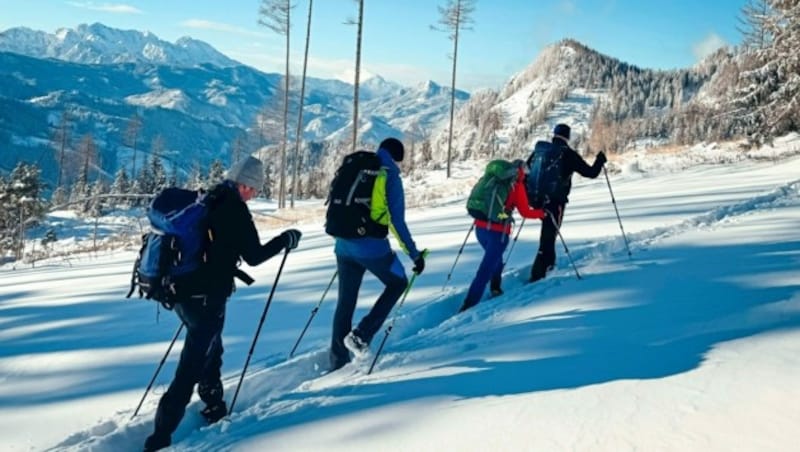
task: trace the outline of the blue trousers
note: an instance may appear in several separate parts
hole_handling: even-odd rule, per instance
[[[476,228],[476,235],[480,245],[484,250],[484,254],[475,276],[471,284],[466,298],[463,305],[462,309],[467,309],[477,304],[480,300],[485,290],[487,285],[491,280],[494,285],[499,288],[501,280],[503,268],[502,258],[505,250],[508,245],[509,241],[508,235],[503,232],[492,231],[484,228]]]
[[[369,343],[381,327],[391,310],[405,290],[408,283],[403,267],[395,253],[391,252],[382,257],[366,259],[340,254],[336,254],[339,284],[338,289],[338,301],[334,316],[330,356],[331,370],[337,369],[350,361],[349,351],[345,348],[343,340],[352,329],[352,320],[356,306],[360,287],[365,271],[369,271],[386,286],[369,312],[358,324],[356,332],[360,338]]]

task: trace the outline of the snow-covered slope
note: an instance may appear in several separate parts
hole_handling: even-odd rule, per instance
[[[294,358],[286,357],[335,270],[331,239],[322,232],[322,218],[295,225],[305,232],[300,247],[289,255],[234,412],[228,421],[203,428],[195,399],[174,438],[174,450],[384,450],[388,451],[495,450],[672,450],[679,451],[794,450],[800,388],[800,285],[797,280],[800,206],[800,142],[795,135],[779,142],[777,150],[763,149],[746,156],[727,146],[684,154],[629,155],[627,162],[614,162],[611,181],[632,254],[628,257],[605,180],[577,179],[561,230],[582,279],[578,280],[559,243],[559,266],[548,279],[530,286],[524,282],[538,239],[538,227],[526,222],[510,256],[504,277],[505,296],[485,300],[466,314],[455,315],[483,252],[471,237],[446,288],[441,290],[470,224],[460,199],[409,211],[408,219],[418,245],[432,249],[425,272],[416,279],[373,374],[365,374],[370,360],[356,362],[332,374],[324,374],[335,294],[329,292]],[[177,351],[173,351],[140,415],[131,421],[131,414],[178,324],[171,313],[160,314],[146,301],[124,300],[134,249],[39,262],[35,268],[0,266],[0,379],[0,446],[3,450],[138,451],[152,426],[154,408],[173,372]],[[237,292],[228,307],[223,368],[228,399],[232,394],[280,260],[276,259],[250,271],[259,282]],[[365,277],[356,319],[365,314],[382,287],[373,277]],[[264,240],[280,232],[283,224],[262,228]],[[481,167],[477,166],[457,175],[474,178]],[[708,155],[737,157],[703,160]]]
[[[242,64],[225,56],[206,43],[187,37],[183,37],[172,43],[161,40],[152,33],[111,28],[99,23],[88,25],[83,23],[74,29],[62,28],[52,34],[23,27],[11,28],[0,33],[0,50],[41,58],[52,58],[85,64],[145,63],[184,67],[191,67],[203,64],[210,64],[222,67],[238,66]]]

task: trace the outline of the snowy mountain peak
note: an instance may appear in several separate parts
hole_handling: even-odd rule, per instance
[[[369,100],[380,97],[390,96],[398,92],[404,88],[396,83],[389,81],[378,75],[374,75],[366,80],[362,81],[359,88],[363,91],[364,96],[364,100]]]
[[[123,30],[110,27],[100,23],[78,25],[75,29],[61,28],[52,34],[21,27],[8,29],[0,33],[0,50],[40,58],[52,58],[84,64],[151,63],[183,67],[192,67],[202,64],[210,64],[222,67],[237,66],[241,64],[225,56],[206,43],[187,37],[181,38],[173,44],[162,40],[149,31]]]

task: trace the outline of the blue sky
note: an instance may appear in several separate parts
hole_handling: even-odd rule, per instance
[[[574,38],[594,49],[640,67],[663,69],[687,67],[695,63],[699,57],[724,44],[737,44],[741,38],[736,30],[737,16],[745,0],[477,0],[472,29],[464,32],[460,41],[458,87],[469,90],[485,87],[498,88],[512,75],[530,64],[543,47],[566,37]],[[169,41],[187,35],[206,41],[233,58],[269,72],[283,72],[283,38],[256,24],[259,0],[158,0],[129,0],[122,2],[71,0],[0,0],[0,29],[21,26],[52,32],[59,28],[97,22],[124,29],[148,30]],[[430,79],[449,86],[451,42],[445,34],[430,29],[438,20],[437,5],[443,5],[446,0],[365,0],[365,17],[362,64],[366,72],[405,84],[415,84]],[[357,14],[357,3],[352,0],[315,0],[313,14],[309,75],[351,81],[355,55],[355,27],[343,23]],[[296,0],[292,21],[292,66],[297,74],[301,64],[308,4],[306,0]]]

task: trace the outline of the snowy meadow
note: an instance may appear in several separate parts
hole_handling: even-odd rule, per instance
[[[406,190],[420,205],[407,213],[416,244],[431,251],[426,268],[395,315],[395,326],[373,373],[368,376],[369,358],[327,374],[327,351],[336,296],[334,283],[293,358],[287,356],[335,271],[332,239],[324,234],[319,202],[303,206],[313,213],[294,225],[305,233],[298,249],[290,252],[235,408],[228,420],[207,427],[201,423],[201,401],[194,398],[169,450],[429,451],[538,450],[794,451],[800,415],[800,137],[792,134],[769,147],[745,153],[724,145],[704,145],[677,153],[630,154],[612,161],[610,179],[631,251],[629,258],[604,176],[591,181],[576,176],[562,231],[581,280],[558,242],[558,267],[545,281],[525,283],[538,243],[538,222],[526,222],[506,266],[503,296],[484,300],[472,310],[456,315],[483,253],[473,236],[469,239],[448,283],[447,276],[471,223],[463,204],[483,164],[459,165],[451,182],[438,175],[406,179]],[[138,451],[151,430],[156,403],[172,377],[181,342],[177,343],[137,417],[130,417],[178,325],[174,315],[145,300],[125,299],[137,247],[122,245],[101,253],[77,253],[25,265],[0,266],[0,443],[1,450]],[[224,334],[224,384],[230,401],[280,261],[279,256],[259,267],[244,269],[258,280],[253,286],[240,288],[229,303]],[[383,286],[368,274],[362,286],[356,320],[368,310]],[[264,241],[288,227],[271,220],[260,229]],[[254,202],[255,215],[271,213],[272,204]]]

